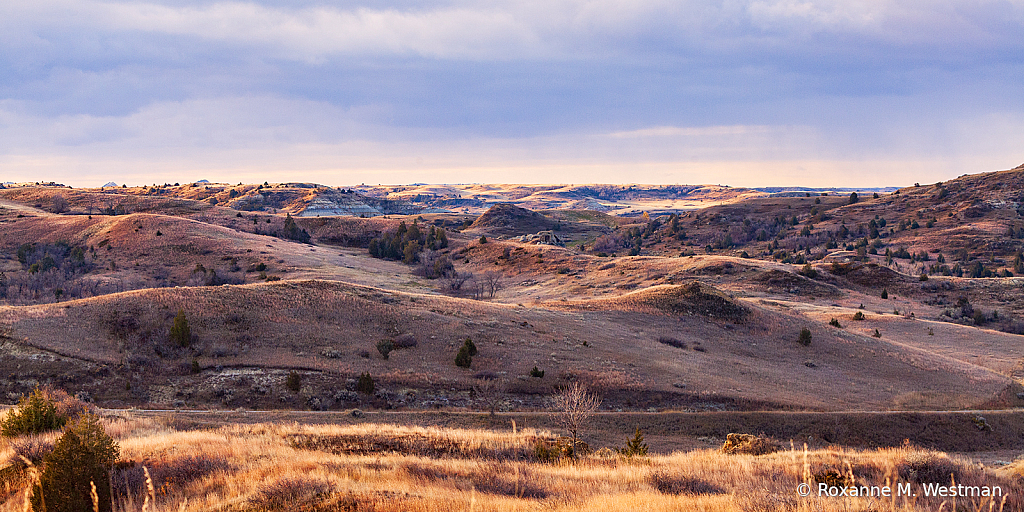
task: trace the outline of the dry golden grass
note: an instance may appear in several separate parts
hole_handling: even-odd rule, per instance
[[[1014,465],[998,474],[963,459],[913,447],[860,451],[839,448],[809,451],[796,447],[765,456],[726,455],[717,450],[702,450],[631,459],[620,458],[607,448],[579,461],[539,462],[532,454],[533,443],[553,434],[538,430],[494,431],[413,427],[384,424],[345,426],[286,424],[232,425],[212,430],[177,431],[168,426],[172,419],[154,420],[124,414],[105,419],[107,430],[119,440],[123,462],[113,471],[115,511],[329,511],[358,510],[423,512],[461,510],[486,511],[576,511],[595,510],[618,511],[858,511],[1019,510],[1023,488]],[[800,498],[796,487],[804,481],[816,489],[819,481],[850,485],[882,486],[910,483],[920,495],[918,483],[955,483],[1000,486],[1008,499],[927,499],[923,497],[870,498]],[[17,478],[6,477],[8,469],[0,469],[8,488],[0,510],[23,511],[25,471]],[[0,465],[23,469],[9,446],[0,453]]]

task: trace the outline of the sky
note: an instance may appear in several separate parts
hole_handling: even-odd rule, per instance
[[[1024,162],[1024,0],[730,0],[314,1],[310,0],[188,1],[3,0],[0,4],[0,181],[54,181],[80,187],[116,183],[307,181],[330,185],[433,183],[623,183],[846,187],[899,186],[945,180],[964,174],[1012,168]]]

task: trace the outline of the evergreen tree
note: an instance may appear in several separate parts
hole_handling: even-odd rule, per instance
[[[468,345],[463,345],[459,350],[455,358],[455,362],[456,366],[463,368],[470,368],[472,363],[472,357],[467,346]]]
[[[182,308],[180,309],[175,317],[169,334],[171,341],[182,347],[188,347],[191,342],[191,332],[188,321]]]
[[[648,453],[648,445],[644,441],[644,436],[638,425],[634,435],[631,439],[627,439],[625,447],[617,450],[620,454],[626,457],[641,456],[646,456]]]
[[[375,384],[373,379],[369,373],[364,373],[359,376],[356,388],[358,392],[367,395],[372,395],[375,390]]]
[[[39,512],[77,512],[95,510],[91,494],[95,488],[99,511],[111,511],[110,477],[109,469],[118,459],[118,446],[105,432],[97,416],[85,415],[75,423],[57,440],[52,451],[43,458],[43,468],[38,482],[34,487],[31,502],[33,510]]]

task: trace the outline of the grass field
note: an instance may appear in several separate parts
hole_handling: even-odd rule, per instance
[[[801,444],[782,443],[780,451],[766,455],[726,455],[716,448],[626,458],[605,447],[579,459],[539,460],[535,445],[556,439],[554,431],[516,428],[510,424],[500,429],[404,426],[392,423],[336,425],[279,422],[248,424],[233,423],[192,430],[173,414],[147,415],[126,412],[106,415],[103,424],[120,445],[121,460],[111,474],[116,511],[335,511],[346,510],[411,511],[645,510],[652,511],[857,511],[1020,510],[1023,487],[1018,464],[994,470],[960,457],[908,445],[891,448],[857,450],[839,447],[807,449]],[[41,438],[14,438],[0,452],[5,501],[2,510],[24,511],[25,487],[32,478],[17,455],[54,439],[54,434]],[[909,489],[918,496],[866,497],[818,497],[818,484],[872,488]],[[954,484],[999,489],[998,497],[925,498],[924,484]],[[796,490],[804,482],[816,491],[802,498]]]

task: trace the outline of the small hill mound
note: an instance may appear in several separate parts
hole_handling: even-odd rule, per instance
[[[512,204],[503,203],[495,205],[479,217],[469,228],[499,235],[517,235],[532,234],[541,231],[550,230],[555,226],[555,222],[545,216],[534,211],[518,207]]]
[[[859,264],[855,263],[841,264],[835,263],[829,271],[834,275],[845,277],[851,283],[862,286],[872,288],[876,288],[888,286],[894,286],[906,282],[906,278],[900,274],[886,267],[871,263],[867,264]]]
[[[695,282],[684,285],[661,285],[630,293],[619,297],[569,303],[564,307],[580,310],[619,310],[677,315],[685,315],[702,316],[720,320],[741,321],[751,312],[748,308],[714,287]]]
[[[831,297],[838,297],[842,295],[842,291],[837,287],[831,284],[822,283],[801,275],[776,269],[770,269],[754,277],[754,281],[767,288],[783,290],[804,295]]]

